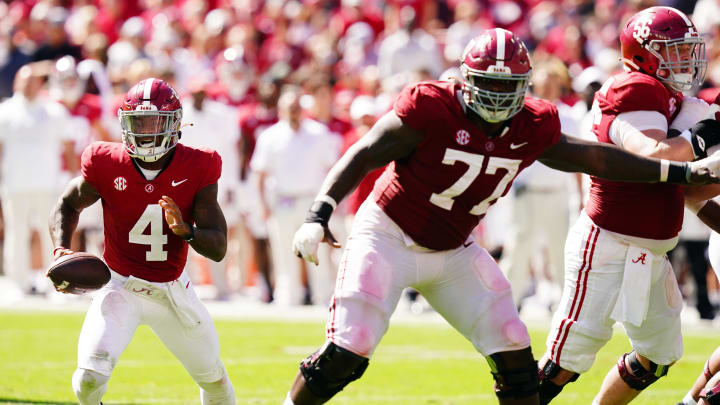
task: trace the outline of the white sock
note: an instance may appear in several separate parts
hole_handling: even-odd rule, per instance
[[[282,405],[295,405],[290,396],[290,392],[289,391]]]
[[[682,402],[683,405],[697,405],[697,401],[695,401],[689,391],[683,399]]]
[[[233,386],[226,373],[221,380],[210,383],[198,383],[201,390],[201,405],[235,405],[236,401]]]
[[[77,368],[73,375],[72,382],[73,390],[80,404],[81,405],[99,405],[102,397],[107,390],[107,383],[110,377],[98,373],[90,370]]]

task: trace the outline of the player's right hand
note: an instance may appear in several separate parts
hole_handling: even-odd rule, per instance
[[[299,257],[318,266],[317,250],[320,242],[325,242],[337,248],[341,246],[332,234],[327,226],[317,222],[305,222],[296,232],[293,239],[293,253]]]
[[[54,261],[58,259],[63,256],[68,255],[75,253],[73,250],[59,246],[54,249],[53,253],[53,257]],[[66,283],[60,285],[53,283],[53,287],[54,287],[56,291],[67,294],[66,288],[70,286],[70,284],[66,282]],[[46,271],[46,277],[50,278],[49,277]]]
[[[720,183],[720,178],[716,176],[720,171],[720,153],[694,162],[689,162],[690,174],[688,180],[688,184],[693,185],[702,185],[707,184]]]
[[[53,254],[53,259],[56,260],[61,257],[67,255],[75,253],[73,250],[66,248],[62,247],[58,247],[54,249]]]

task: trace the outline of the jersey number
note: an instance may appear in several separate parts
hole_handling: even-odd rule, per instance
[[[451,186],[439,194],[433,193],[430,198],[430,202],[446,210],[451,210],[454,203],[454,198],[466,191],[480,173],[485,156],[447,148],[442,163],[448,165],[454,165],[457,160],[468,165],[467,171]],[[494,201],[501,197],[509,182],[514,178],[518,171],[522,161],[491,156],[488,159],[488,164],[485,171],[486,175],[495,175],[498,169],[504,169],[507,171],[500,181],[491,195],[470,209],[470,214],[475,215],[483,215]]]
[[[129,233],[129,242],[137,244],[150,245],[150,250],[146,252],[146,261],[163,261],[167,260],[167,251],[163,251],[163,245],[167,244],[168,240],[168,236],[163,233],[163,211],[159,204],[149,204]],[[149,224],[150,226],[150,234],[145,234],[144,232]]]

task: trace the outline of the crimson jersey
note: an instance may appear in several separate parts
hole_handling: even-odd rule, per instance
[[[507,130],[501,136],[490,138],[467,117],[461,99],[461,84],[438,81],[427,81],[405,88],[394,104],[394,111],[406,125],[422,132],[425,137],[411,155],[390,164],[375,184],[373,194],[378,204],[395,223],[418,244],[430,249],[441,250],[457,248],[466,241],[470,233],[492,204],[509,190],[511,183],[518,173],[537,159],[545,149],[559,141],[561,137],[559,117],[555,106],[548,102],[531,98],[526,99],[524,108],[513,118]]]
[[[682,186],[665,183],[627,183],[612,181],[591,177],[592,181],[586,211],[595,224],[610,231],[626,235],[657,240],[671,239],[679,233],[682,225],[684,201]],[[658,80],[648,75],[637,72],[622,72],[611,77],[595,95],[593,131],[599,141],[605,143],[612,143],[609,137],[609,129],[616,116],[623,112],[640,111],[656,111],[661,113],[667,121],[668,126],[682,104],[682,94],[673,94]]]
[[[174,154],[168,166],[151,181],[146,180],[125,150],[122,143],[94,142],[84,150],[81,160],[81,172],[84,179],[95,187],[101,198],[103,207],[105,242],[104,259],[110,268],[126,277],[131,275],[151,282],[167,282],[177,279],[183,271],[187,256],[188,244],[168,228],[163,211],[158,202],[164,194],[174,200],[181,210],[184,222],[193,223],[192,209],[195,196],[199,190],[218,181],[221,171],[221,159],[217,152],[204,149],[196,149],[179,144],[174,149]]]

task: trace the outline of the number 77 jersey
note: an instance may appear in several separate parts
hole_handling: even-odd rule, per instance
[[[111,269],[125,276],[131,275],[151,282],[167,282],[177,279],[183,271],[187,257],[188,244],[169,229],[162,209],[158,202],[163,195],[170,196],[179,207],[185,222],[193,224],[192,212],[195,196],[199,190],[218,181],[221,171],[221,158],[215,151],[188,147],[178,143],[169,164],[151,181],[147,180],[133,162],[121,143],[97,142],[86,147],[81,159],[81,172],[84,179],[95,187],[102,200],[105,240],[103,258]]]
[[[560,140],[561,134],[557,110],[552,103],[527,97],[522,110],[513,117],[506,130],[496,137],[490,137],[469,119],[465,112],[460,84],[451,82],[429,81],[406,87],[396,100],[393,109],[405,125],[423,132],[424,139],[410,156],[390,164],[375,184],[373,195],[378,205],[415,243],[433,250],[455,249],[465,242],[473,229],[495,201],[506,194],[518,173],[537,159],[543,151]]]

